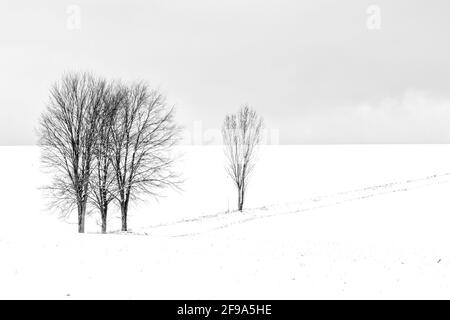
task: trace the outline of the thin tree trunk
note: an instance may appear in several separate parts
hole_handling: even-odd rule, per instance
[[[84,233],[85,227],[85,214],[86,206],[83,204],[78,203],[78,232],[80,233]]]
[[[107,233],[107,212],[108,208],[107,205],[104,205],[103,209],[101,210],[102,222],[102,233],[105,234]]]
[[[240,210],[240,189],[238,188],[237,192],[238,190],[238,195],[237,208],[239,212]]]
[[[122,221],[122,231],[127,231],[127,204],[125,203],[121,203],[121,207]]]
[[[244,203],[245,194],[245,190],[243,187],[241,190],[241,199],[240,210],[242,213],[243,209]]]
[[[238,211],[242,212],[242,192],[241,188],[238,188]]]
[[[79,199],[80,199],[78,205],[78,232],[80,233],[84,233],[85,231],[85,220],[87,204],[87,196],[85,195],[86,196],[80,196]],[[87,184],[85,187],[86,194],[87,194],[88,190]]]

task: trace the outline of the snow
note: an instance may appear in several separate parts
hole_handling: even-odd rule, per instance
[[[179,165],[186,181],[182,192],[169,191],[163,199],[144,201],[131,208],[130,226],[132,230],[128,235],[117,232],[119,225],[118,210],[111,211],[110,234],[100,235],[96,212],[88,221],[88,234],[78,235],[73,221],[60,220],[57,214],[48,211],[40,189],[48,179],[39,166],[39,150],[35,147],[0,147],[0,164],[2,204],[0,214],[0,298],[60,298],[64,299],[93,298],[222,299],[379,298],[450,298],[450,235],[448,231],[450,206],[447,195],[450,191],[450,148],[444,145],[359,146],[266,146],[262,148],[249,190],[247,208],[244,213],[233,212],[235,205],[234,190],[223,169],[223,150],[216,146],[179,147],[184,156]]]

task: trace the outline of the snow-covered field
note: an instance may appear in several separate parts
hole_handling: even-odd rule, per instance
[[[228,298],[232,299],[369,298],[450,298],[450,147],[444,145],[400,146],[267,146],[262,148],[248,194],[247,210],[242,214],[233,212],[235,205],[234,190],[223,169],[223,153],[221,147],[180,147],[183,157],[179,165],[185,180],[182,192],[168,191],[165,198],[143,202],[133,207],[129,224],[134,234],[118,235],[118,213],[112,210],[110,222],[112,234],[100,235],[95,211],[88,223],[89,234],[78,235],[72,221],[61,221],[57,215],[46,210],[41,190],[47,179],[40,169],[38,148],[34,147],[0,147],[0,298],[142,298],[177,299]]]

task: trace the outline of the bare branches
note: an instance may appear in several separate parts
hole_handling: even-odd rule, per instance
[[[108,83],[89,74],[68,74],[52,87],[50,94],[50,102],[40,124],[42,155],[42,163],[53,171],[53,181],[47,189],[51,195],[53,205],[64,210],[63,215],[67,215],[76,207],[78,211],[79,232],[84,232],[84,225],[87,202],[91,203],[100,211],[102,218],[102,231],[106,233],[106,224],[108,205],[115,200],[119,203],[122,212],[123,230],[127,231],[127,215],[129,202],[144,194],[156,196],[166,187],[178,187],[178,176],[172,169],[174,159],[171,150],[178,139],[179,129],[174,123],[174,110],[167,106],[164,96],[155,90],[150,90],[146,83],[137,83],[129,86],[118,83]]]
[[[48,187],[55,205],[66,210],[64,214],[68,214],[76,206],[78,210],[78,220],[79,232],[84,232],[84,224],[89,188],[89,180],[93,170],[92,163],[93,149],[97,137],[100,120],[100,112],[106,87],[106,82],[89,74],[69,74],[64,76],[61,81],[53,86],[50,93],[50,101],[40,123],[40,144],[42,148],[42,160],[43,164],[54,171],[54,179],[52,184]]]
[[[222,131],[223,139],[225,146],[225,152],[227,159],[227,165],[226,169],[228,174],[235,184],[238,190],[238,210],[242,211],[249,177],[255,165],[255,150],[259,143],[261,138],[261,132],[263,123],[261,118],[248,105],[244,105],[237,114],[227,115],[224,121]]]
[[[137,83],[125,89],[125,101],[119,111],[112,133],[113,149],[111,162],[116,175],[117,191],[117,199],[120,204],[122,215],[122,230],[127,231],[127,214],[129,201],[135,199],[141,194],[148,194],[158,197],[160,190],[169,187],[176,187],[178,183],[178,176],[172,169],[173,160],[171,149],[178,139],[179,128],[174,124],[174,110],[167,106],[165,99],[159,92],[149,89],[145,83]]]
[[[94,166],[94,173],[90,181],[91,186],[90,191],[90,197],[91,203],[101,212],[102,229],[102,233],[106,233],[107,226],[108,205],[116,198],[117,188],[115,176],[111,162],[113,147],[112,135],[113,125],[117,118],[118,112],[125,102],[125,92],[120,85],[110,84],[104,93],[103,100],[100,110],[100,120],[98,128],[98,133],[93,150]]]

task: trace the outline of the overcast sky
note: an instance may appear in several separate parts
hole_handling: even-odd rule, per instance
[[[307,1],[289,0],[223,0],[69,1],[1,0],[0,8],[0,145],[35,144],[37,121],[48,100],[49,87],[66,71],[85,70],[110,78],[145,80],[165,93],[171,103],[176,104],[178,121],[185,126],[187,140],[209,143],[208,137],[217,133],[225,114],[236,110],[243,103],[250,103],[265,119],[267,129],[283,144],[324,143],[450,143],[450,0],[311,0]]]

